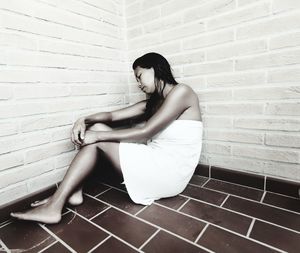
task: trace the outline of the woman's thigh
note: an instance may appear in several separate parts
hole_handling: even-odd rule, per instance
[[[122,176],[122,172],[120,164],[119,153],[119,147],[120,143],[118,142],[96,142],[98,143],[87,145],[90,146],[96,147],[102,150],[107,158],[109,159],[114,167],[117,171],[120,176]],[[114,129],[102,123],[96,123],[88,128],[88,130],[97,131],[111,131]]]

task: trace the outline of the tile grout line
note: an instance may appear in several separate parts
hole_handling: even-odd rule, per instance
[[[186,203],[191,199],[189,198],[187,198],[187,199],[181,206],[176,209],[176,210],[180,211],[179,210],[184,207]],[[173,209],[172,208],[172,210],[173,210]]]
[[[230,194],[228,194],[224,199],[220,206],[221,207],[222,207],[230,196]]]
[[[175,234],[176,233],[170,231],[155,224],[141,218],[125,211],[115,206],[112,207],[119,211],[128,215],[139,220],[140,221],[145,223],[156,228],[161,229],[161,230],[166,232],[174,236],[187,242],[205,250],[209,250],[209,252],[213,252],[201,245],[196,244],[183,237],[179,236],[181,235]],[[108,203],[102,200],[98,199],[95,199],[98,201],[103,203],[108,204]],[[102,226],[101,228],[103,229]]]
[[[3,224],[0,225],[0,228],[2,228],[14,222],[12,220],[8,220],[8,221],[3,223]]]
[[[1,239],[0,240],[0,244],[4,250],[8,253],[11,253],[11,251]]]
[[[295,233],[300,234],[300,231],[298,231],[285,227],[281,225],[264,220],[259,218],[255,217],[242,213],[239,212],[234,210],[225,208],[226,207],[221,207],[211,203],[203,201],[203,200],[198,199],[191,197],[189,197],[192,200],[199,202],[216,207],[230,212],[235,213],[242,216],[247,217],[251,219],[255,218],[256,219],[263,222],[279,227],[290,231]],[[188,196],[180,194],[181,195],[185,197],[188,197]]]
[[[98,216],[111,208],[111,206],[109,206],[103,210],[92,217],[88,219],[91,220],[97,217]]]
[[[158,233],[159,232],[162,230],[159,228],[144,242],[139,248],[141,251],[142,249],[142,248],[146,246],[146,243],[147,245],[149,241],[150,242]]]
[[[95,195],[95,197],[97,197],[112,189],[113,188],[109,188]]]
[[[200,186],[198,185],[194,185],[200,188],[206,187],[204,186],[210,181],[210,177],[207,181]]]
[[[99,243],[94,246],[93,248],[88,251],[88,253],[91,253],[92,252],[104,243],[109,239],[113,237],[110,235],[108,237],[103,240]]]
[[[194,219],[210,225],[221,229],[238,236],[251,241],[255,243],[256,243],[260,244],[269,248],[271,248],[280,252],[286,253],[286,252],[274,247],[274,246],[267,244],[266,244],[263,242],[262,242],[250,237],[248,239],[245,235],[241,234],[238,233],[229,229],[216,224],[214,224],[210,222],[196,217],[179,211],[177,211],[166,206],[161,205],[156,203],[158,205],[168,209],[172,211],[174,211],[178,212],[178,213],[183,215]]]
[[[249,201],[259,204],[260,204],[271,207],[275,209],[278,209],[289,212],[299,215],[300,215],[300,213],[298,212],[287,209],[280,207],[276,206],[266,203],[261,203],[258,201],[244,197],[237,195],[229,193],[226,193],[221,191],[208,188],[205,188],[204,186],[204,189],[209,190],[216,192],[221,193],[225,195],[226,194],[228,194],[234,197],[243,199]],[[185,197],[189,197],[188,196],[181,193],[182,194],[178,194]],[[203,187],[196,186],[197,187],[201,189]],[[210,203],[208,202],[207,202],[205,203]]]
[[[252,230],[256,219],[255,218],[252,220],[247,232],[246,237],[250,237],[250,234]]]
[[[44,248],[37,253],[41,253],[53,246],[54,244],[58,243],[58,241],[54,241],[54,242]]]
[[[146,209],[146,208],[150,207],[148,205],[144,207],[140,210],[138,211],[134,214],[136,216]]]
[[[247,217],[251,219],[256,218],[256,219],[261,221],[278,227],[300,234],[300,232],[283,226],[255,217],[247,215],[248,214],[241,213],[234,210],[228,209],[205,201],[198,199],[182,194],[178,194],[178,196],[182,196],[196,201],[199,202],[217,207],[218,208],[231,212]],[[300,214],[293,211],[288,210],[278,207],[270,205],[266,203],[265,203],[261,205],[265,205],[277,209],[293,213],[294,213],[298,215]],[[255,203],[260,204],[259,202],[253,200],[247,199],[243,197],[238,196],[236,197],[244,199],[250,201],[251,201]],[[226,193],[222,192],[220,192],[224,194]],[[124,192],[123,190],[120,191]],[[231,196],[233,195],[228,194]],[[158,203],[156,202],[155,202],[156,204]],[[116,189],[119,190],[121,189]],[[200,186],[199,188],[201,188]],[[99,200],[98,198],[97,200]]]
[[[75,253],[77,253],[74,249],[65,242],[59,237],[44,225],[43,225],[39,223],[38,224],[41,228],[42,226],[42,230],[43,229],[49,234],[52,236],[64,246],[72,252]]]
[[[108,230],[102,227],[96,223],[95,223],[91,220],[88,219],[80,214],[76,214],[80,217],[92,225],[96,227],[105,232],[111,236],[116,238],[125,244],[136,250],[140,250],[123,239],[116,235],[112,233]],[[97,201],[102,202],[98,199],[95,200],[99,200]],[[72,209],[71,212],[74,212]]]
[[[209,224],[208,222],[202,230],[197,237],[194,242],[197,243],[206,230],[209,225]]]
[[[265,197],[266,193],[266,192],[265,190],[259,202],[263,204],[266,204],[264,203],[263,202],[263,201]]]

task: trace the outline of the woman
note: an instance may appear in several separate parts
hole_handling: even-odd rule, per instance
[[[37,221],[45,223],[58,223],[61,219],[62,208],[67,200],[74,205],[82,203],[82,188],[78,188],[86,177],[90,174],[96,163],[98,151],[102,150],[111,161],[118,173],[123,177],[129,196],[135,203],[149,205],[155,200],[166,197],[174,196],[182,192],[188,183],[200,158],[202,135],[202,125],[198,97],[190,87],[184,84],[178,84],[173,77],[169,63],[164,57],[156,53],[148,53],[135,60],[132,67],[139,86],[150,98],[125,108],[110,112],[102,112],[78,119],[75,123],[72,132],[72,140],[80,149],[71,164],[62,182],[52,197],[34,204],[35,208],[22,213],[10,213],[14,218]],[[135,118],[143,115],[146,121],[144,125],[126,129],[112,129],[103,123]],[[94,124],[90,128],[86,126],[90,124]]]

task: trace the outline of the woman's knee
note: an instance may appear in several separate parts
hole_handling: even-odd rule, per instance
[[[113,129],[107,125],[103,123],[96,123],[94,124],[89,127],[88,126],[88,130],[97,131],[110,131]]]

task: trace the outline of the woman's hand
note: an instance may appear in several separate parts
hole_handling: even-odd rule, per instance
[[[71,139],[74,144],[78,146],[80,146],[82,143],[82,141],[85,137],[86,126],[85,123],[84,118],[80,118],[75,122],[73,127],[72,130],[72,134]]]

